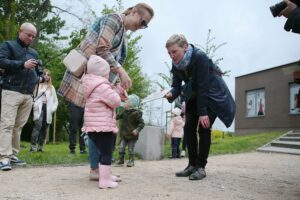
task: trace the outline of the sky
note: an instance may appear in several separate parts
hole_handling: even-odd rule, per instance
[[[225,59],[219,63],[219,67],[224,71],[230,70],[229,77],[223,77],[234,97],[235,93],[235,77],[293,62],[300,60],[300,34],[286,32],[283,28],[286,20],[283,16],[274,18],[271,13],[269,7],[279,2],[278,0],[216,0],[212,1],[196,0],[143,0],[154,8],[155,16],[146,29],[135,32],[134,35],[143,35],[138,45],[143,48],[139,55],[142,67],[142,71],[152,79],[160,80],[156,73],[169,73],[165,63],[171,64],[171,60],[165,48],[165,43],[171,35],[180,33],[185,35],[189,43],[204,45],[206,41],[208,30],[212,29],[212,36],[215,37],[214,44],[220,44],[226,41],[226,45],[216,51],[216,57]],[[109,6],[116,5],[115,0],[86,0],[99,17],[104,4]],[[77,14],[82,16],[86,13],[76,4],[74,0],[65,1],[57,0],[52,0],[53,4],[73,10],[76,10]],[[83,26],[79,21],[71,17],[65,16],[67,31]],[[132,6],[142,1],[132,0],[123,0],[123,5],[125,9]],[[224,129],[224,126],[217,123],[217,128]],[[232,125],[229,130],[234,130]]]

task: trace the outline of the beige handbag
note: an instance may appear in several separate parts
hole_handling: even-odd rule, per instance
[[[63,62],[67,69],[74,75],[78,77],[80,77],[83,73],[85,70],[87,63],[87,58],[81,53],[76,49],[72,49],[64,59]]]

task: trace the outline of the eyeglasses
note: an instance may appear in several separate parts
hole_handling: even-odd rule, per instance
[[[146,21],[141,17],[140,24],[139,25],[141,29],[146,29],[148,26]]]
[[[36,35],[30,33],[26,31],[23,32],[30,38],[31,36],[33,40],[34,38],[35,40]]]

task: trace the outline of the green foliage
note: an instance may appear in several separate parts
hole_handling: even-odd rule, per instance
[[[57,39],[65,39],[60,37],[59,38],[60,30],[64,25],[65,21],[58,16],[54,16],[51,14],[52,6],[50,0],[30,0],[32,1],[1,0],[0,9],[0,24],[3,28],[0,32],[0,41],[9,40],[13,39],[17,36],[17,32],[21,24],[25,22],[29,22],[33,23],[36,27],[38,31],[37,36],[32,46],[35,47],[39,44],[39,40],[46,41],[51,37],[49,36],[55,36],[56,41]]]
[[[104,4],[104,8],[101,13],[103,15],[109,14],[115,12],[120,12],[124,10],[123,4],[122,0],[115,0],[117,5],[113,5],[110,9],[106,4]]]
[[[139,59],[138,54],[141,50],[141,49],[137,44],[140,39],[141,39],[141,35],[134,38],[132,38],[132,34],[129,34],[128,39],[128,53],[124,66],[123,66],[126,71],[129,75],[129,76],[132,80],[133,85],[128,92],[130,93],[128,94],[134,93],[138,95],[139,97],[143,98],[147,96],[150,92],[149,93],[150,87],[150,80],[147,76],[147,75],[142,73],[141,69],[141,65]]]
[[[15,17],[16,13],[16,2],[13,0],[0,0],[0,28],[1,26],[0,33],[0,42],[1,42],[5,40],[10,40],[16,38],[18,30],[19,27],[16,25],[16,21]]]
[[[211,136],[212,134],[212,139],[224,138],[225,133],[223,131],[217,130],[212,130]]]
[[[166,61],[165,64],[167,66],[169,73],[170,74],[159,73],[155,74],[158,75],[161,79],[162,77],[163,83],[159,82],[161,81],[158,81],[154,80],[153,83],[161,89],[163,90],[166,89],[166,86],[163,84],[165,82],[167,84],[167,88],[172,87],[171,86],[172,82],[172,77],[171,68]]]
[[[44,145],[44,152],[41,153],[39,152],[30,153],[29,151],[30,147],[30,143],[24,142],[22,142],[21,145],[24,148],[21,148],[21,152],[19,153],[19,157],[26,161],[28,165],[43,165],[70,164],[83,164],[83,163],[87,164],[88,162],[88,155],[86,154],[79,154],[79,152],[76,153],[78,154],[73,155],[69,154],[69,150],[68,145],[70,144],[66,143],[48,144]]]

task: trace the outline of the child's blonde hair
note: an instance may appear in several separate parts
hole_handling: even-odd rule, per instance
[[[47,85],[50,89],[53,85],[52,82],[51,71],[47,69],[44,69],[43,71],[43,75],[44,75],[48,74],[49,78],[49,82],[48,80]],[[52,91],[53,90],[50,90],[50,94]]]

